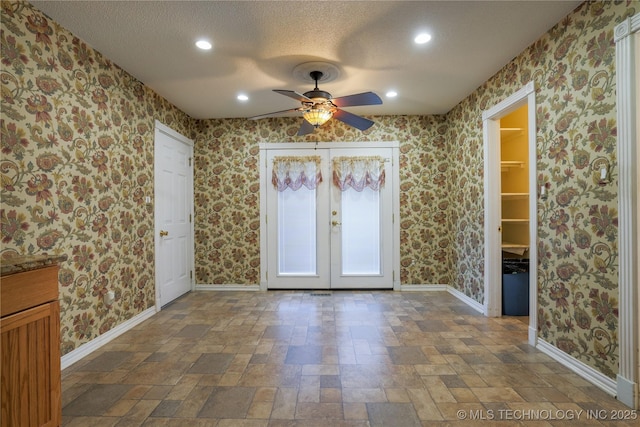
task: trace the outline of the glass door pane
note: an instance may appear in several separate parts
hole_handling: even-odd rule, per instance
[[[278,275],[317,275],[316,234],[316,191],[302,188],[297,191],[287,189],[278,193]]]
[[[341,193],[342,231],[341,242],[342,248],[342,258],[341,267],[343,275],[379,275],[381,271],[380,209],[379,192],[366,187],[360,192],[351,188]]]

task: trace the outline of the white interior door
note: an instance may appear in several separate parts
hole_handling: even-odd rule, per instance
[[[392,148],[360,149],[352,148],[279,149],[267,151],[263,168],[264,190],[266,194],[266,243],[263,247],[267,268],[265,276],[268,289],[283,289],[394,288],[394,267],[393,180]],[[355,189],[350,185],[342,191],[333,181],[333,159],[359,159],[364,158],[380,158],[386,181],[377,190],[369,187]],[[305,180],[318,171],[323,179],[313,188],[300,184],[300,171],[289,171],[288,178],[290,185],[274,184],[273,176],[274,164],[282,164],[283,159],[305,159],[307,166],[296,166],[305,170]]]
[[[156,252],[156,299],[159,307],[167,304],[192,289],[193,254],[194,248],[192,222],[193,192],[193,176],[191,163],[193,148],[191,141],[157,122],[155,134],[155,242]]]

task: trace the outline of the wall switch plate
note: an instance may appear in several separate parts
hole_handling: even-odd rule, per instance
[[[114,291],[108,291],[104,298],[104,303],[109,306],[113,304],[115,297],[115,295]]]

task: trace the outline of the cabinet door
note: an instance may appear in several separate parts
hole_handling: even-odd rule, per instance
[[[2,318],[1,335],[1,425],[6,427],[41,426],[59,426],[61,421],[61,385],[59,335],[59,302],[54,301]]]

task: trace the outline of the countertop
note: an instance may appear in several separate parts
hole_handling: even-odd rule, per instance
[[[4,276],[12,274],[34,270],[59,264],[67,260],[67,255],[48,255],[45,254],[41,255],[17,256],[1,260],[1,269],[0,276]]]

